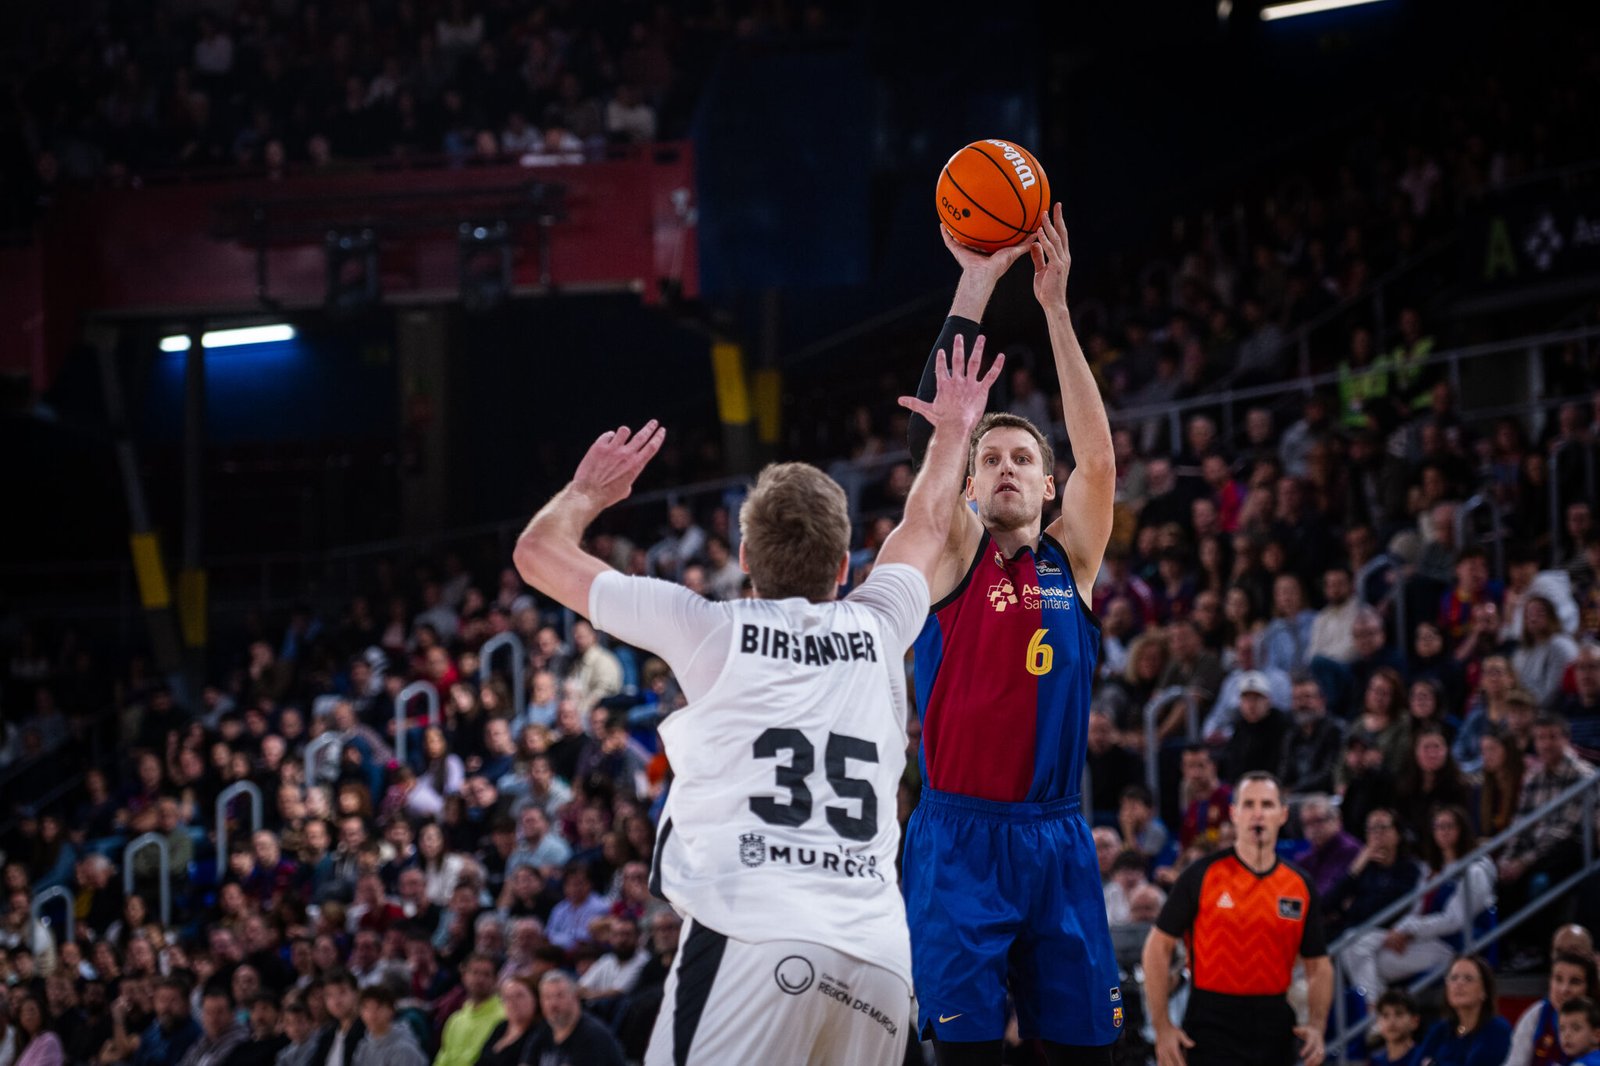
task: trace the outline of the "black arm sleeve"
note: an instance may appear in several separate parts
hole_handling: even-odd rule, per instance
[[[916,394],[919,399],[931,402],[936,395],[936,376],[939,351],[950,352],[957,335],[963,338],[966,351],[970,354],[980,329],[980,323],[960,316],[950,316],[945,320],[939,336],[929,355]],[[908,443],[915,465],[920,466],[932,436],[932,425],[919,414],[913,413],[910,418],[908,433]]]

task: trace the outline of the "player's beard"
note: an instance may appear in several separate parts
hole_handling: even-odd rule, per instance
[[[1011,532],[1022,529],[1039,522],[1042,516],[1042,506],[1031,505],[1020,489],[1013,493],[992,493],[980,516],[985,527],[992,531]]]

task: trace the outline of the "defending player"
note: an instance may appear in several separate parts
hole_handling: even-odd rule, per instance
[[[1042,1038],[1052,1063],[1107,1063],[1122,1022],[1121,996],[1090,830],[1080,810],[1081,774],[1099,629],[1089,598],[1113,522],[1114,463],[1108,419],[1069,316],[1066,294],[1070,255],[1059,204],[1033,240],[986,257],[944,237],[964,271],[936,351],[974,333],[997,279],[1026,251],[1034,262],[1034,292],[1046,314],[1076,467],[1062,490],[1062,516],[1043,529],[1043,506],[1057,497],[1051,446],[1036,426],[1014,415],[987,415],[973,434],[964,497],[954,501],[955,518],[932,584],[933,608],[915,647],[916,698],[924,726],[920,758],[926,787],[906,833],[904,871],[921,1035],[935,1039],[940,1064],[999,1063],[1010,987],[1023,1037]],[[928,428],[913,418],[912,447],[919,450]],[[932,395],[935,366],[929,365],[918,394]]]
[[[906,757],[904,656],[929,607],[929,582],[951,525],[945,487],[959,476],[970,435],[1004,359],[980,377],[982,342],[974,343],[970,363],[959,340],[939,368],[932,401],[901,399],[935,426],[925,469],[908,496],[904,520],[885,542],[871,576],[843,601],[834,600],[848,567],[850,523],[843,491],[822,472],[800,463],[767,467],[741,510],[741,557],[759,599],[712,603],[676,584],[619,574],[580,548],[581,533],[603,509],[622,500],[664,437],[653,420],[634,436],[626,427],[601,435],[581,462],[573,480],[534,517],[515,547],[516,566],[526,581],[607,631],[668,661],[690,702],[659,727],[675,776],[659,832],[651,886],[688,918],[645,1061],[652,1066],[739,1063],[899,1063],[912,1010],[909,939],[894,865],[898,836],[895,795]]]

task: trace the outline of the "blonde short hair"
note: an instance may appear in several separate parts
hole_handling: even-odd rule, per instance
[[[838,569],[848,550],[851,531],[847,500],[843,489],[819,469],[804,463],[780,463],[766,466],[740,510],[740,525],[745,558],[755,589],[762,598],[777,599],[799,596],[817,603],[831,598],[837,590]]]

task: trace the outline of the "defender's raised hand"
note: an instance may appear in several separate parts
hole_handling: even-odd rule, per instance
[[[667,431],[653,418],[635,433],[625,426],[601,434],[588,450],[574,474],[571,487],[602,507],[609,507],[627,498],[637,477],[662,446]]]
[[[1047,308],[1054,306],[1065,307],[1068,278],[1071,264],[1070,249],[1061,206],[1058,202],[1042,219],[1036,238],[1028,246],[1034,267],[1034,293],[1039,303]]]
[[[901,396],[898,403],[914,413],[922,415],[935,429],[955,432],[965,437],[983,416],[989,392],[1004,365],[1004,354],[997,355],[988,372],[979,376],[986,338],[979,336],[975,342],[970,359],[966,356],[963,338],[958,335],[954,340],[950,356],[941,350],[937,361],[935,398],[929,402],[914,396]]]

